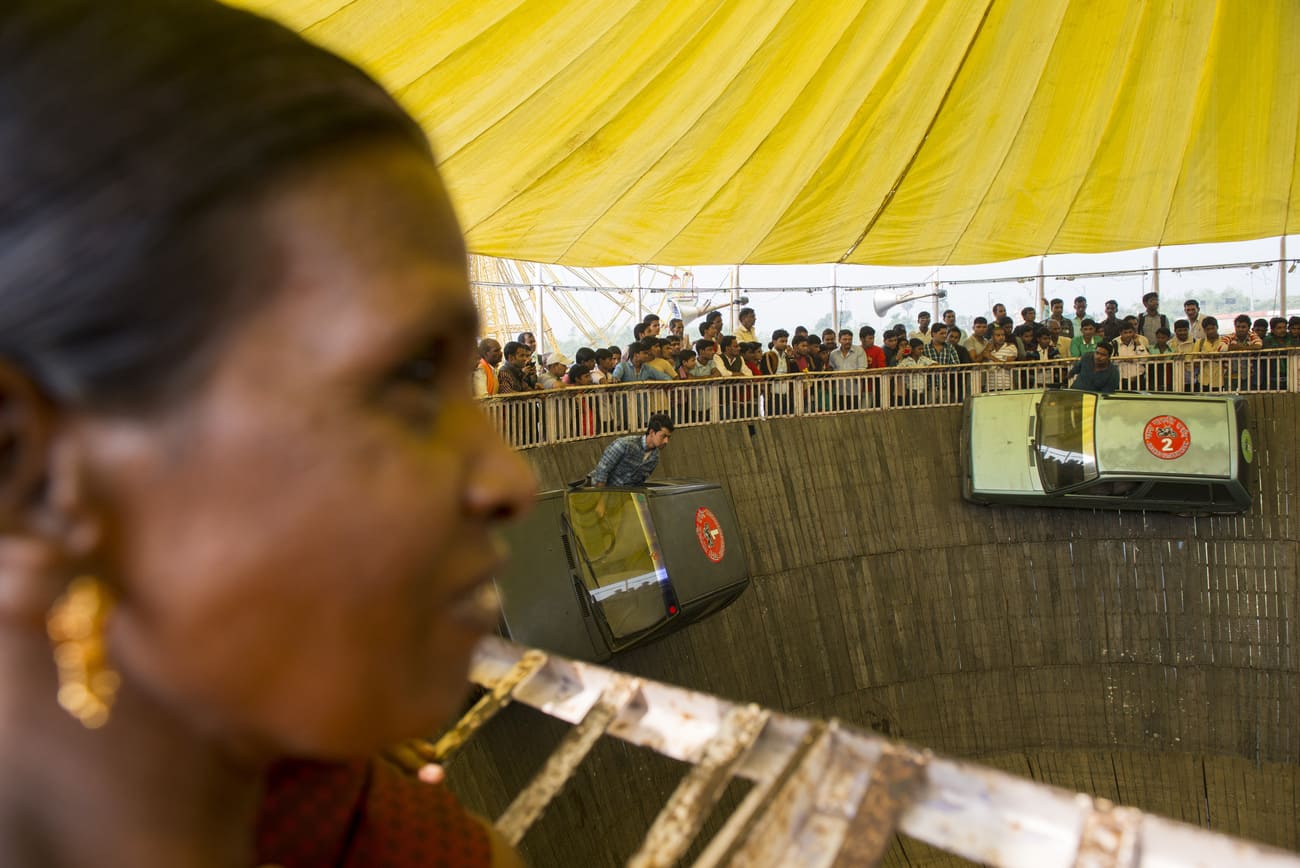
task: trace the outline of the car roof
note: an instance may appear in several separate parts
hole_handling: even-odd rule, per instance
[[[1097,402],[1094,427],[1098,472],[1107,473],[1227,478],[1233,475],[1237,443],[1234,396],[1208,395],[1172,395],[1136,393],[1106,396]]]

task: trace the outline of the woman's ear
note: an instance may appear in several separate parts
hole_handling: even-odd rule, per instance
[[[11,364],[0,359],[0,622],[17,621],[39,626],[77,564],[85,561],[98,542],[98,529],[85,503],[84,485],[74,439],[66,431],[60,437],[58,413],[34,382]]]

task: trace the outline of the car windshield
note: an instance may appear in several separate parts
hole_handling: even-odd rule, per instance
[[[603,615],[613,637],[621,640],[657,626],[676,611],[676,603],[644,495],[640,492],[580,490],[568,494],[568,516],[587,565],[583,578],[591,598]]]
[[[1053,491],[1072,486],[1097,476],[1094,436],[1094,415],[1097,398],[1091,393],[1065,390],[1049,391],[1038,404],[1035,437],[1037,467],[1044,490]]]

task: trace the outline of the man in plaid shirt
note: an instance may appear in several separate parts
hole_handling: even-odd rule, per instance
[[[954,347],[947,342],[947,325],[937,324],[931,328],[932,340],[924,347],[924,355],[931,359],[938,365],[960,365],[960,359]]]
[[[593,487],[618,486],[636,486],[644,484],[658,464],[659,450],[669,443],[673,429],[673,422],[667,414],[659,413],[650,417],[646,434],[625,436],[616,440],[607,447],[595,468],[589,475],[589,482]]]

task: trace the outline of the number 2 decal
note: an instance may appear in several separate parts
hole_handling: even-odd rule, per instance
[[[1171,415],[1164,415],[1153,418],[1147,422],[1143,432],[1144,443],[1149,453],[1155,457],[1164,460],[1174,460],[1185,454],[1191,446],[1191,437],[1189,427],[1179,418]]]

